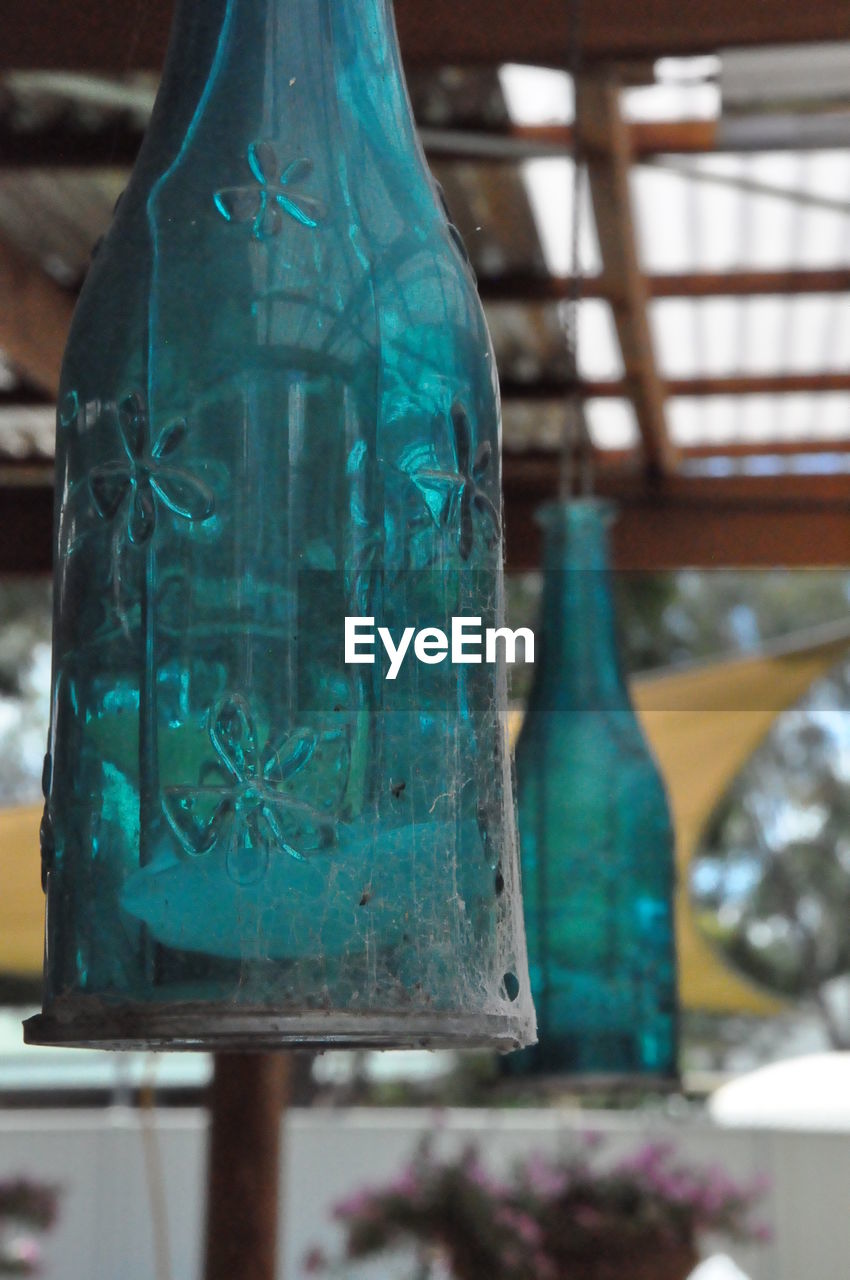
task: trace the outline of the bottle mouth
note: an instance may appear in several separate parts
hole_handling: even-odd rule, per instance
[[[535,511],[535,520],[545,532],[574,531],[597,529],[607,530],[617,519],[617,505],[608,499],[591,496],[546,502]]]

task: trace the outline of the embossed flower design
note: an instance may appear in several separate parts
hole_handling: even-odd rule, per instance
[[[148,416],[144,401],[137,392],[122,400],[118,410],[118,422],[126,459],[98,464],[89,475],[89,489],[97,514],[106,521],[126,519],[126,537],[132,545],[143,546],[151,540],[156,524],[158,504],[162,504],[176,516],[191,521],[207,519],[214,511],[214,497],[210,489],[188,471],[171,463],[170,459],[183,443],[188,429],[185,420],[179,419],[164,427],[154,444],[150,446]]]
[[[211,716],[210,739],[217,759],[212,772],[220,774],[222,782],[212,785],[166,787],[163,799],[166,816],[187,855],[205,855],[220,847],[225,853],[228,872],[238,883],[253,883],[264,875],[272,849],[304,862],[307,853],[330,846],[336,839],[337,823],[331,815],[295,794],[289,785],[315,762],[319,736],[306,730],[297,730],[260,748],[256,722],[249,705],[240,694],[228,694]]]
[[[306,227],[316,228],[324,211],[319,201],[297,190],[298,186],[309,177],[314,166],[308,158],[298,158],[284,167],[280,164],[275,144],[266,140],[250,144],[248,151],[248,164],[257,185],[247,185],[224,188],[214,195],[215,206],[227,221],[239,224],[251,223],[254,238],[260,240],[270,239],[282,230],[284,213]]]
[[[474,546],[476,530],[476,514],[485,528],[484,537],[487,546],[491,548],[497,544],[501,531],[500,515],[481,485],[492,464],[492,448],[489,441],[483,441],[472,457],[472,439],[468,415],[461,403],[455,403],[451,410],[453,469],[422,467],[411,472],[411,478],[420,489],[437,496],[439,504],[437,516],[440,525],[445,529],[457,528],[459,554],[464,561],[469,559]]]

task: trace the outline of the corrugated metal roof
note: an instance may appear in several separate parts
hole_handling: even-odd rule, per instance
[[[652,156],[634,165],[631,176],[641,265],[649,275],[850,266],[850,147],[822,150]],[[835,293],[757,297],[655,298],[648,307],[659,373],[663,380],[762,375],[850,373],[850,298]],[[564,156],[499,162],[434,158],[433,167],[481,279],[535,278],[568,273],[571,236],[571,161]],[[75,289],[84,275],[93,245],[105,230],[128,174],[124,167],[33,168],[0,168],[0,238],[39,261],[54,279]],[[850,441],[850,394],[842,390],[788,394],[710,395],[672,395],[664,410],[672,439],[686,448]],[[488,129],[499,134],[517,125],[571,122],[574,96],[567,75],[537,68],[507,67],[500,71],[445,69],[411,76],[410,87],[417,118],[430,128]],[[53,126],[93,132],[142,125],[154,91],[152,77],[98,78],[17,75],[0,80],[0,122],[24,136]],[[518,300],[487,305],[501,375],[521,398],[522,386],[557,388],[569,375],[559,306]],[[661,83],[627,88],[621,94],[622,113],[629,121],[712,120],[720,109],[715,59],[666,62]],[[621,381],[623,368],[610,303],[594,297],[581,302],[578,319],[580,376],[594,384]],[[560,407],[537,396],[532,403],[505,403],[505,438],[510,449],[556,449],[560,438]],[[638,445],[635,417],[625,396],[612,387],[609,397],[588,402],[588,421],[597,447],[619,451]],[[602,265],[588,191],[581,212],[581,271],[595,276]]]

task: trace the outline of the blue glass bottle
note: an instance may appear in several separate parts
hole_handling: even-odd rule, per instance
[[[526,1043],[533,1034],[504,733],[505,679],[501,667],[407,664],[398,679],[343,660],[344,617],[370,616],[394,632],[470,614],[496,626],[502,614],[499,409],[492,350],[471,273],[416,141],[388,0],[182,0],[151,126],[110,232],[96,256],[77,309],[64,364],[57,441],[58,494],[53,708],[43,843],[48,915],[45,1014],[29,1027],[29,1038],[52,1042],[180,1045]]]
[[[545,536],[543,604],[535,681],[516,753],[522,878],[532,984],[538,1016],[539,1044],[505,1061],[513,1074],[556,1073],[594,1076],[674,1077],[676,1069],[676,978],[673,927],[673,837],[664,786],[632,709],[618,654],[609,565],[608,532],[613,510],[603,501],[584,499],[543,507],[539,517]]]

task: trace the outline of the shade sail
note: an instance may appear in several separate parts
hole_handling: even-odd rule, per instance
[[[746,762],[766,736],[778,714],[796,704],[810,686],[847,652],[850,629],[845,623],[816,629],[755,655],[697,666],[683,671],[647,677],[634,682],[635,703],[667,783],[676,833],[678,878],[676,914],[680,993],[682,1007],[700,1011],[766,1014],[780,1011],[785,1005],[734,974],[711,949],[698,932],[688,896],[689,867],[710,814]]]
[[[39,832],[42,811],[42,805],[0,809],[0,974],[27,977],[39,976],[42,968],[44,902],[40,881]]]

